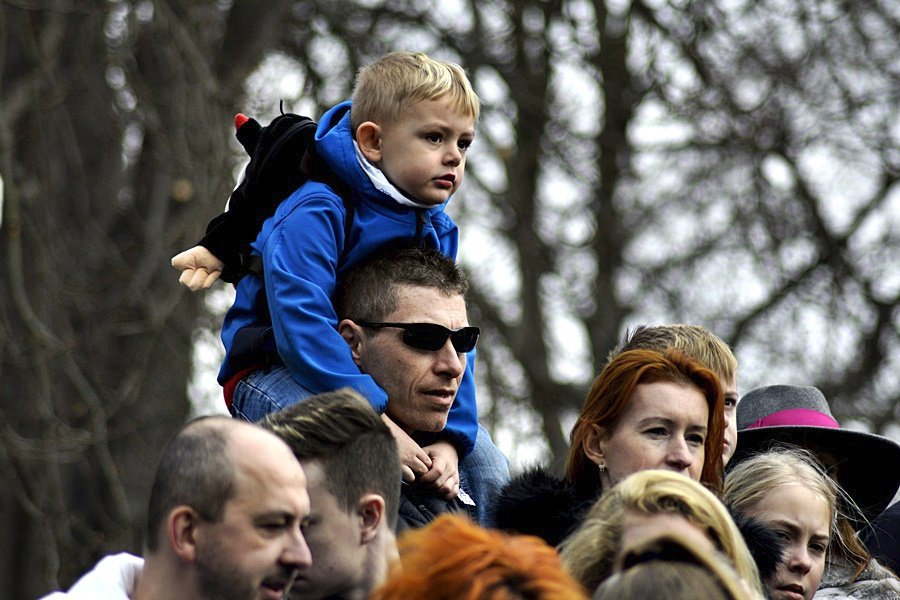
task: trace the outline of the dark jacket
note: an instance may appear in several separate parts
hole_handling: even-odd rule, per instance
[[[513,533],[538,536],[553,546],[557,546],[574,531],[596,499],[597,494],[581,493],[563,479],[552,475],[549,471],[542,467],[534,467],[513,478],[501,491],[491,510],[493,521],[498,529]]]
[[[447,500],[429,490],[422,490],[414,485],[402,484],[399,507],[399,516],[396,529],[398,535],[404,531],[425,526],[442,514],[454,514],[469,515],[465,504],[460,499]]]

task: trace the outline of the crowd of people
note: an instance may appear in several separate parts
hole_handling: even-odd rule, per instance
[[[900,445],[884,437],[840,428],[820,390],[812,387],[773,384],[737,397],[737,361],[728,345],[703,326],[680,324],[636,327],[610,354],[590,388],[574,426],[564,474],[537,465],[510,478],[508,462],[478,421],[473,370],[480,330],[467,320],[467,277],[454,261],[459,235],[443,208],[461,182],[478,115],[478,100],[460,67],[413,53],[392,53],[361,71],[352,100],[325,113],[316,135],[317,156],[350,188],[355,209],[348,221],[346,198],[323,182],[309,181],[280,204],[252,246],[263,264],[262,275],[242,277],[222,331],[227,353],[220,375],[231,417],[201,417],[185,425],[164,449],[150,494],[144,557],[123,553],[105,557],[66,592],[53,592],[46,599],[351,600],[519,600],[697,598],[804,600],[815,598],[900,599],[898,509],[890,504],[900,487]],[[225,262],[200,244],[172,259],[190,289],[207,289]]]

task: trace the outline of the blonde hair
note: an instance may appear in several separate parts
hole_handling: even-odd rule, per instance
[[[564,569],[555,549],[538,537],[506,534],[474,525],[464,517],[453,515],[442,515],[425,527],[408,531],[398,542],[400,560],[393,567],[384,583],[372,593],[371,600],[515,600],[525,598],[532,600],[586,600],[585,592]]]
[[[631,330],[627,330],[625,336],[607,356],[607,362],[611,361],[624,351],[639,349],[655,350],[662,352],[674,347],[694,358],[717,375],[723,385],[735,385],[738,365],[736,358],[728,344],[704,326],[685,324],[671,324],[654,326],[640,325]]]
[[[830,555],[836,552],[852,561],[858,574],[868,561],[868,552],[857,543],[852,528],[840,526],[848,520],[839,507],[838,498],[842,499],[845,505],[853,506],[853,502],[828,473],[812,452],[802,448],[790,446],[776,446],[771,450],[751,456],[734,466],[726,478],[723,498],[725,503],[737,512],[748,513],[763,499],[771,496],[775,489],[786,485],[799,484],[812,491],[824,501],[830,513],[829,533],[830,537],[828,551]]]
[[[362,68],[358,73],[352,97],[351,128],[354,133],[363,122],[372,121],[381,125],[393,123],[411,103],[425,100],[435,100],[449,95],[456,109],[477,121],[480,113],[480,101],[473,89],[463,69],[458,64],[432,59],[423,53],[393,52]]]
[[[715,546],[730,560],[739,576],[745,580],[752,590],[762,595],[762,587],[755,562],[740,533],[723,504],[708,490],[688,477],[674,472],[658,470],[646,470],[630,475],[604,493],[591,509],[579,528],[561,545],[561,556],[568,571],[588,589],[593,589],[612,574],[615,559],[621,550],[622,523],[627,511],[642,514],[679,514],[706,533]]]
[[[699,598],[714,600],[748,600],[753,594],[741,585],[739,577],[732,566],[720,554],[706,550],[693,540],[673,532],[663,532],[649,539],[623,550],[615,562],[615,573],[600,585],[595,592],[594,598],[608,600],[640,600],[657,595],[660,590],[665,590],[667,600],[693,600]]]

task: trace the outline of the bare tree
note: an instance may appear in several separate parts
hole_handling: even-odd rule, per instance
[[[71,581],[103,552],[119,549],[139,550],[150,480],[162,444],[187,417],[192,335],[200,315],[200,301],[179,291],[167,262],[173,250],[197,238],[206,220],[227,192],[232,149],[227,131],[230,109],[225,103],[241,97],[243,82],[272,44],[270,32],[290,3],[238,1],[227,10],[218,2],[3,2],[0,6],[0,166],[4,186],[0,310],[0,459],[3,550],[0,571],[7,597],[28,598]]]

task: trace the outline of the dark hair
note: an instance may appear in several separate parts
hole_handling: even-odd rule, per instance
[[[148,510],[147,549],[153,553],[160,546],[160,531],[170,511],[179,505],[188,505],[198,512],[204,520],[217,523],[222,517],[225,505],[232,496],[234,489],[234,468],[228,453],[228,442],[223,421],[231,422],[227,417],[202,417],[187,424],[167,445],[158,466],[151,492]]]
[[[465,274],[452,259],[431,248],[387,248],[378,252],[344,276],[335,295],[335,308],[339,318],[357,321],[379,321],[395,310],[397,298],[396,290],[398,286],[419,286],[437,289],[446,296],[465,295],[468,290],[468,281]]]
[[[345,512],[352,511],[365,493],[376,493],[384,498],[388,525],[394,530],[398,517],[400,489],[402,474],[396,443],[388,427],[364,398],[350,388],[343,388],[336,391],[314,395],[280,411],[266,415],[259,423],[262,427],[273,432],[287,443],[299,461],[319,460],[326,475],[325,487],[336,499]]]

